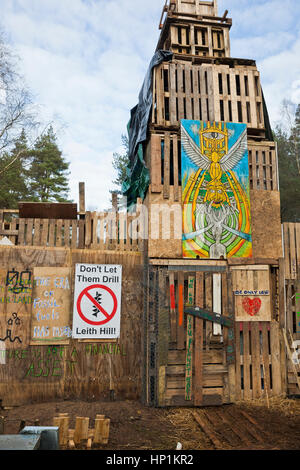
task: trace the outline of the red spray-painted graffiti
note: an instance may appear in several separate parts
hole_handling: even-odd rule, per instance
[[[251,316],[255,316],[260,311],[261,307],[262,304],[261,299],[257,298],[251,299],[247,297],[246,296],[243,300],[242,305],[245,311]]]

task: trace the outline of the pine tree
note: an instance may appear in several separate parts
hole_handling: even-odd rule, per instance
[[[113,163],[112,163],[114,168],[117,172],[117,177],[115,181],[113,181],[113,184],[117,185],[119,188],[119,194],[121,191],[122,185],[125,180],[126,180],[127,172],[126,174],[127,167],[129,163],[129,157],[128,152],[129,148],[128,137],[124,135],[121,136],[122,144],[124,149],[124,153],[121,154],[116,152],[113,155]]]
[[[297,167],[298,175],[300,178],[300,104],[296,108],[294,124],[291,130],[290,140],[292,147],[292,151]]]
[[[300,157],[299,153],[300,147],[300,106],[298,106],[293,127],[287,131],[277,126],[274,132],[274,138],[277,143],[278,155],[279,181],[281,204],[281,216],[282,222],[300,222],[300,180],[299,163]]]
[[[52,127],[50,126],[47,133],[43,135],[37,140],[31,153],[31,165],[28,171],[29,188],[32,201],[41,202],[64,202],[68,201],[69,185],[68,180],[69,170],[69,163],[63,158],[62,153],[59,149],[57,143],[57,139]]]
[[[19,138],[16,140],[15,145],[11,152],[3,153],[0,160],[0,207],[8,209],[18,209],[18,202],[28,200],[29,196],[26,175],[26,165],[29,153],[27,139],[24,130],[23,130]]]

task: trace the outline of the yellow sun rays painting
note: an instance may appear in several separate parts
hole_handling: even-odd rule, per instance
[[[189,120],[181,120],[181,142],[183,222],[183,258],[226,259],[232,257],[240,257],[247,258],[252,257],[252,246],[250,200],[249,172],[247,138],[247,128],[245,124],[235,123],[208,122]]]

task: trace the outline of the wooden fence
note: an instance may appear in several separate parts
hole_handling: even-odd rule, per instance
[[[0,237],[6,236],[14,245],[27,246],[64,247],[83,249],[115,250],[126,251],[141,251],[143,248],[143,240],[141,234],[143,224],[140,213],[125,213],[113,211],[109,212],[87,212],[82,216],[75,220],[47,219],[39,219],[10,217],[10,220],[5,220],[5,216],[12,215],[10,211],[0,211]]]
[[[143,283],[136,280],[143,279],[142,253],[93,250],[81,250],[61,248],[5,246],[0,248],[0,396],[5,405],[18,405],[30,402],[41,402],[58,398],[109,399],[113,393],[114,398],[131,399],[139,399],[141,392],[141,351],[142,333],[141,329],[143,305]],[[122,285],[122,296],[121,331],[119,340],[79,340],[71,338],[75,267],[76,263],[97,264],[115,264],[123,266]],[[41,268],[46,276],[60,276],[67,270],[70,274],[68,285],[69,289],[61,287],[53,296],[57,302],[55,311],[59,313],[59,318],[53,323],[46,315],[44,320],[36,317],[50,311],[34,308],[34,298],[39,296],[36,285],[23,282],[24,278],[33,280],[36,274]],[[60,337],[49,341],[46,329],[42,329],[41,324],[48,325],[52,334],[52,325],[62,325],[63,328],[56,328],[55,335]],[[10,272],[12,281],[19,279],[19,286],[6,283]],[[67,310],[57,309],[63,304],[69,306]],[[46,301],[45,293],[48,288],[44,286],[42,297]],[[35,329],[37,322],[41,325]]]

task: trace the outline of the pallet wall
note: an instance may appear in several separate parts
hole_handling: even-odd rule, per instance
[[[157,132],[151,134],[150,142],[149,146],[151,151],[151,161],[149,158],[149,163],[151,174],[151,192],[156,193],[163,193],[164,199],[168,199],[170,194],[170,186],[174,186],[174,195],[175,201],[180,201],[181,173],[181,139],[179,134],[171,131]],[[279,180],[278,173],[276,143],[267,141],[257,142],[248,139],[249,170],[250,184],[250,190],[278,191]]]
[[[32,401],[41,402],[58,398],[63,399],[82,398],[90,400],[108,398],[113,394],[114,398],[129,399],[139,399],[141,394],[141,361],[143,294],[143,283],[136,280],[143,278],[142,255],[137,253],[94,250],[77,250],[62,248],[0,247],[0,397],[5,405],[18,405]],[[122,291],[121,335],[118,341],[73,340],[69,335],[65,334],[60,342],[54,345],[46,340],[33,345],[32,338],[33,304],[32,291],[29,285],[22,282],[12,290],[5,281],[8,272],[14,270],[15,275],[30,277],[34,269],[38,267],[60,271],[62,267],[71,269],[71,290],[67,293],[70,303],[68,322],[64,327],[72,328],[73,294],[75,263],[100,264],[121,264],[123,268]]]
[[[153,260],[149,268],[149,280],[146,295],[146,320],[147,341],[144,352],[147,372],[144,393],[146,402],[154,406],[207,406],[281,395],[285,393],[285,364],[282,360],[283,341],[279,323],[275,318],[275,309],[271,321],[238,321],[236,317],[232,277],[224,262],[213,264],[201,262],[196,263],[170,261],[166,265],[163,261],[157,266]],[[208,312],[221,313],[226,321],[232,320],[232,328],[187,314],[186,309],[195,306]],[[275,273],[272,273],[272,284],[276,282]]]
[[[280,361],[280,334],[278,322],[237,322],[235,335],[236,341],[236,391],[237,399],[246,400],[257,399],[266,396],[278,396],[285,392],[283,385],[283,380],[282,375],[284,371]]]
[[[75,220],[22,218],[14,217],[8,222],[4,220],[4,211],[0,211],[0,237],[5,236],[15,245],[24,246],[37,246],[77,248],[81,249],[133,251],[141,251],[143,248],[143,239],[140,235],[143,228],[143,219],[141,213],[104,212],[85,212],[84,216]]]
[[[247,123],[248,128],[261,129],[261,136],[264,136],[265,123],[263,109],[263,100],[260,82],[260,75],[255,66],[237,66],[232,68],[228,65],[203,64],[199,65],[186,62],[173,61],[169,63],[164,63],[154,69],[153,94],[154,99],[151,125],[160,126],[179,126],[181,119],[188,119],[192,120],[236,122]]]

